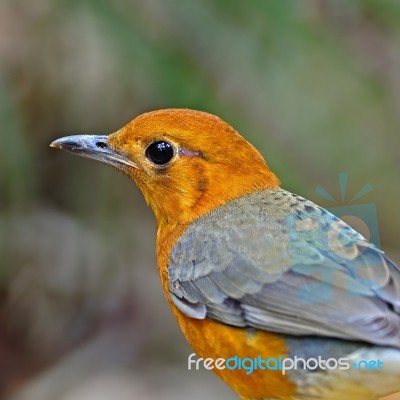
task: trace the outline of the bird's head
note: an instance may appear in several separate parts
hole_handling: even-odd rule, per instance
[[[269,169],[259,152],[222,119],[208,113],[185,109],[165,109],[142,114],[118,131],[107,136],[91,135],[80,135],[64,137],[53,142],[51,146],[113,165],[130,176],[142,191],[147,202],[153,209],[159,225],[167,223],[187,223],[232,199],[254,191],[275,187],[279,185],[278,179]]]

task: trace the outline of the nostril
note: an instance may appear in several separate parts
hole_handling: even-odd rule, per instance
[[[107,144],[104,142],[98,141],[97,143],[96,141],[96,146],[99,148],[107,148]]]

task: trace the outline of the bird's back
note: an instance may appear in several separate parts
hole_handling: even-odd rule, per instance
[[[225,346],[231,349],[231,356],[250,357],[257,353],[263,357],[329,361],[328,366],[311,364],[303,368],[300,360],[297,368],[288,371],[282,381],[276,380],[276,371],[263,371],[268,398],[287,399],[307,398],[326,399],[373,399],[400,390],[400,269],[378,249],[338,218],[309,201],[281,189],[269,189],[234,200],[195,221],[183,234],[171,253],[169,268],[169,289],[172,302],[186,320],[184,332],[201,357],[216,357],[230,353],[225,350],[217,354]],[[237,338],[224,341],[224,337],[210,334],[211,345],[198,346],[199,336],[191,334],[202,324],[207,325],[207,321],[217,321],[227,327],[237,327],[233,331]],[[293,385],[294,391],[287,395],[273,388],[272,382],[279,382],[283,385]],[[257,335],[273,335],[257,342]],[[228,377],[222,377],[230,384]]]

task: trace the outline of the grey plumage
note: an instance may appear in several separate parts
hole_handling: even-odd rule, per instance
[[[400,348],[400,269],[372,244],[368,243],[362,236],[338,218],[311,202],[281,189],[272,189],[255,193],[232,201],[193,222],[184,233],[173,249],[170,259],[169,270],[170,292],[178,308],[188,316],[194,318],[210,318],[229,325],[242,327],[246,326],[295,336],[318,335],[361,341]]]

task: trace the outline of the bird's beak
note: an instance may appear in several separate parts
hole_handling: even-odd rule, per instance
[[[108,136],[104,135],[76,135],[72,136],[68,136],[57,139],[50,144],[50,147],[59,148],[84,157],[90,158],[112,165],[117,168],[122,169],[127,166],[137,168],[137,165],[130,159],[126,156],[110,148],[108,141]]]

